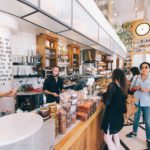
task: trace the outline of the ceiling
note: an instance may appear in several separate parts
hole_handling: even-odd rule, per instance
[[[122,24],[127,22],[136,20],[143,19],[144,15],[144,0],[121,0],[123,1],[118,0],[114,0],[113,7],[113,13],[112,18],[113,16],[113,23],[118,24]]]
[[[15,20],[17,21],[18,27],[18,32],[31,33],[29,34],[39,35],[41,33],[57,38],[59,42],[64,43],[66,45],[73,44],[77,45],[81,47],[81,49],[87,49],[91,48],[87,46],[75,41],[69,39],[54,33],[49,31],[45,29],[35,25],[29,22],[14,16],[9,14],[6,14]],[[0,11],[0,13],[4,13],[2,12]]]
[[[94,0],[100,9],[109,21],[113,24],[121,24],[132,21],[142,19],[146,21],[146,22],[150,22],[150,0]],[[111,15],[111,19],[110,17]]]

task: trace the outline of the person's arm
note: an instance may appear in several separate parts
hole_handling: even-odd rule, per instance
[[[48,95],[51,95],[55,97],[58,97],[58,94],[53,92],[51,92],[47,90],[43,90],[44,93]]]
[[[14,90],[10,90],[10,91],[4,93],[0,93],[0,98],[5,97],[12,97],[16,95],[16,92]]]
[[[61,79],[61,81],[60,88],[61,92],[65,92],[65,90],[63,84],[63,79]]]
[[[141,88],[139,89],[143,92],[150,92],[150,88]]]

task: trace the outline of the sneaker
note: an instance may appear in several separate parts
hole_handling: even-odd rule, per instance
[[[136,133],[132,132],[129,133],[125,136],[131,138],[133,137],[136,137],[138,135]]]
[[[147,141],[147,148],[150,149],[150,141]]]

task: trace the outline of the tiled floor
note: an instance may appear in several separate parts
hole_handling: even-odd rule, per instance
[[[132,131],[133,124],[132,126],[132,124],[127,126],[123,126],[125,127],[121,130],[120,134],[121,144],[121,149],[119,150],[148,150],[146,146],[146,141],[145,132],[144,128],[145,130],[145,125],[142,123],[141,122],[138,129],[137,137],[133,138],[127,138],[126,135],[127,134]],[[141,121],[142,122],[143,121],[141,117],[140,123]],[[105,149],[103,150],[108,150],[105,146]]]
[[[124,144],[129,148],[127,149],[134,150],[142,150],[146,149],[146,144],[145,131],[139,127],[139,128],[138,132],[137,137],[133,138],[128,138],[127,139],[126,134],[132,131],[132,126],[125,126],[122,130],[120,134],[120,138]]]
[[[133,138],[127,138],[126,135],[127,134],[132,131],[132,127],[134,126],[131,125],[127,126],[123,126],[125,127],[121,130],[120,134],[120,138],[123,143],[124,147],[127,147],[123,149],[130,150],[145,150],[147,149],[146,144],[145,130],[143,129],[145,129],[145,125],[144,124],[140,124],[140,127],[138,129],[137,137]],[[142,122],[142,119],[141,120]]]

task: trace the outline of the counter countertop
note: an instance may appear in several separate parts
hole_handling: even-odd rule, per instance
[[[16,96],[17,95],[18,96],[22,96],[33,95],[42,94],[44,92],[32,92],[28,91],[30,92],[17,92]]]
[[[97,125],[99,124],[99,118],[100,120],[99,115],[101,111],[102,111],[104,107],[103,103],[100,103],[97,108],[97,111],[86,121],[85,122],[81,121],[77,121],[73,126],[73,129],[71,126],[68,132],[66,134],[59,136],[56,138],[55,147],[56,150],[66,150],[70,149],[72,150],[76,149],[74,150],[78,149],[74,147],[77,147],[73,144],[78,140],[80,141],[78,144],[80,145],[81,141],[80,140],[82,134],[84,134],[85,130],[88,128],[90,128],[89,132],[95,132],[93,131],[97,132],[97,134],[99,134],[99,132],[102,132],[100,131],[97,131],[97,128],[94,129],[92,124],[97,120],[98,122],[95,124]],[[101,139],[97,139],[99,142],[99,144],[101,144],[100,141],[99,140]],[[70,148],[73,147],[75,148]],[[91,128],[91,124],[92,126]],[[103,133],[100,133],[101,134]]]
[[[0,118],[0,146],[3,146],[18,142],[27,138],[32,135],[36,132],[41,128],[43,124],[43,120],[42,117],[34,113],[16,113],[18,114],[13,114]]]
[[[73,82],[69,84],[65,84],[63,85],[64,87],[65,88],[76,85],[78,83],[75,82]]]

